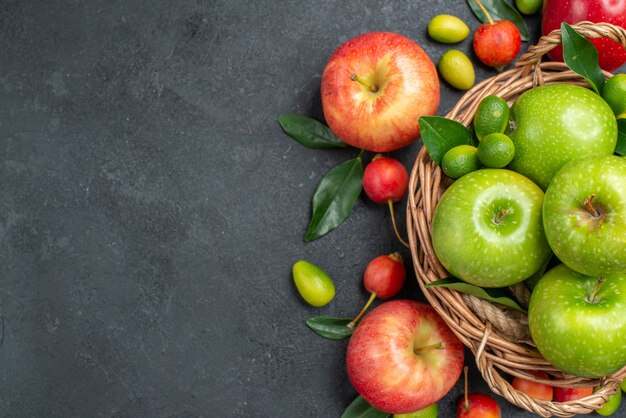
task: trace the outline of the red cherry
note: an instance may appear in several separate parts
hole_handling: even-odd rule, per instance
[[[488,395],[479,393],[468,394],[467,398],[462,398],[457,405],[457,418],[500,418],[501,414],[499,405],[493,398]]]
[[[402,258],[400,254],[398,252],[387,255],[383,255],[376,258],[369,263],[364,274],[364,286],[368,292],[375,293],[377,297],[384,300],[395,296],[401,289],[405,281],[406,273]]]
[[[476,54],[480,61],[489,66],[494,67],[499,70],[514,60],[521,49],[521,35],[517,26],[507,19],[481,24],[474,33],[473,42],[473,47]]]
[[[580,399],[589,396],[593,393],[593,387],[575,388],[571,388],[557,387],[555,386],[553,391],[554,395],[554,401],[559,402],[563,402]]]
[[[375,156],[371,162],[366,166],[363,177],[363,188],[366,195],[373,201],[377,203],[386,203],[390,200],[396,202],[402,200],[407,191],[409,177],[406,168],[397,160],[393,158],[380,155]]]
[[[550,385],[533,381],[519,377],[515,377],[512,382],[512,387],[517,390],[524,393],[533,398],[549,401],[553,400],[553,387]],[[540,379],[548,380],[549,376],[545,372],[529,371],[529,373]]]

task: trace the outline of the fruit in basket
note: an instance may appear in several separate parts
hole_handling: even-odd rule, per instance
[[[461,51],[454,49],[450,49],[443,54],[438,63],[437,67],[442,77],[446,81],[452,86],[460,90],[468,90],[474,85],[475,79],[475,74],[473,65],[470,59]]]
[[[393,418],[437,418],[439,413],[439,408],[437,402],[424,408],[411,413],[399,414],[393,414]]]
[[[304,300],[312,306],[319,307],[326,305],[334,298],[335,292],[335,287],[333,282],[329,275],[321,268],[305,260],[300,260],[294,264],[292,270],[294,282],[298,291]]]
[[[510,110],[506,101],[495,95],[488,95],[480,101],[473,119],[473,129],[478,139],[481,140],[486,136],[493,133],[504,133],[508,126]]]
[[[427,304],[409,300],[393,300],[383,303],[370,312],[362,319],[348,343],[346,358],[348,378],[358,393],[375,408],[388,413],[410,413],[428,406],[438,401],[456,384],[462,369],[464,360],[464,346],[434,309]]]
[[[432,18],[428,25],[427,31],[430,37],[437,42],[449,44],[457,43],[462,41],[469,35],[470,30],[466,23],[456,16],[445,14],[441,14]]]
[[[553,387],[547,384],[515,376],[511,383],[512,387],[517,390],[526,394],[532,398],[550,401],[553,399]],[[536,377],[548,381],[549,377],[545,372],[533,371],[527,371]]]
[[[626,378],[624,379],[623,379],[620,385],[621,390],[625,392],[626,392]]]
[[[545,190],[552,178],[563,165],[572,159],[595,154],[612,155],[617,142],[617,124],[611,108],[600,96],[589,90],[579,86],[564,84],[555,84],[532,88],[517,98],[511,108],[510,121],[510,128],[507,132],[515,146],[515,155],[509,167],[531,179]]]
[[[453,179],[457,179],[467,174],[480,168],[480,162],[478,159],[477,148],[471,145],[459,145],[452,148],[445,153],[442,158],[441,165],[444,174]]]
[[[600,276],[613,273],[626,272],[626,160],[617,156],[595,156],[574,160],[563,167],[555,176],[546,191],[543,208],[544,227],[547,239],[556,256],[565,264],[572,269],[587,275]]]
[[[559,402],[564,402],[581,399],[588,396],[592,395],[593,391],[593,387],[570,388],[554,386],[553,390],[554,394],[554,401]]]
[[[511,162],[515,153],[515,148],[513,142],[507,135],[500,133],[492,133],[483,138],[478,145],[477,150],[477,155],[479,160],[485,167],[494,168],[503,168]]]
[[[551,253],[544,235],[541,211],[544,194],[539,187],[522,175],[506,169],[480,169],[462,177],[451,185],[443,194],[434,212],[432,226],[432,244],[438,259],[450,274],[477,286],[488,287],[504,287],[520,282],[529,277],[539,269]]]
[[[528,312],[530,334],[539,351],[547,361],[567,373],[580,377],[597,378],[616,372],[626,364],[626,305],[623,300],[626,290],[626,272],[599,277],[585,276],[561,264],[547,272],[538,282],[531,294]]]
[[[401,148],[415,141],[419,136],[418,118],[422,115],[435,115],[440,99],[440,84],[435,66],[423,49],[414,41],[400,34],[388,32],[367,32],[345,42],[331,56],[323,72],[321,83],[321,98],[323,114],[331,130],[345,142],[353,146],[375,152],[387,152]]]
[[[504,20],[492,21],[489,16],[489,22],[481,24],[475,31],[473,39],[473,49],[480,61],[486,65],[500,70],[515,59],[521,48],[521,35],[519,30],[515,24],[508,20]]]
[[[605,22],[620,26],[626,27],[626,0],[586,0],[574,1],[544,0],[541,26],[543,35],[549,34],[552,30],[559,29],[562,22],[573,24],[582,21]],[[626,50],[616,41],[606,38],[590,39],[598,51],[600,67],[608,71],[613,71],[626,62]],[[563,61],[562,49],[560,45],[550,51],[548,55],[552,60]]]
[[[616,74],[607,81],[602,91],[602,97],[609,105],[615,114],[622,117],[626,116],[626,74]]]
[[[395,159],[377,154],[365,168],[363,176],[363,189],[366,195],[373,201],[377,203],[386,203],[390,200],[394,202],[397,202],[403,199],[407,192],[409,176],[406,169],[402,163]]]
[[[598,415],[605,416],[609,416],[616,412],[620,407],[621,403],[622,395],[621,391],[619,391],[614,394],[609,396],[608,401],[603,404],[601,408],[596,411]]]

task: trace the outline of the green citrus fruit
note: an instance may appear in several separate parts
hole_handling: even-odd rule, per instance
[[[452,148],[445,153],[441,162],[441,167],[444,173],[449,177],[453,179],[457,179],[470,172],[480,169],[480,164],[477,155],[477,148],[470,145],[460,145]]]
[[[615,115],[619,115],[626,112],[626,74],[616,74],[607,81],[602,91],[602,96],[612,109]]]
[[[319,267],[307,261],[301,260],[293,264],[293,276],[294,282],[300,294],[304,300],[312,306],[319,307],[326,305],[334,298],[335,292],[335,287],[333,281],[327,273]]]
[[[473,65],[469,58],[462,52],[456,49],[452,49],[445,52],[438,63],[438,69],[441,75],[449,84],[458,89],[463,90],[468,90],[474,85],[475,79],[475,74]]]
[[[515,0],[515,4],[518,10],[522,13],[526,15],[531,15],[539,11],[543,4],[543,0]]]
[[[505,100],[495,95],[489,95],[482,99],[476,111],[473,122],[474,131],[479,140],[492,133],[503,133],[508,126],[509,118],[509,107]]]
[[[477,155],[480,162],[485,166],[491,168],[503,168],[509,164],[513,159],[515,152],[514,142],[506,135],[501,133],[493,133],[484,137],[477,147]]]
[[[438,405],[435,403],[417,411],[411,413],[395,414],[394,413],[393,418],[437,418],[439,410]]]
[[[461,42],[463,40],[469,35],[470,30],[466,23],[456,16],[445,14],[435,16],[429,23],[428,30],[429,37],[438,42],[449,44]]]

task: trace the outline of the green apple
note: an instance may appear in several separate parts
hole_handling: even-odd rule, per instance
[[[571,161],[556,174],[546,191],[543,208],[543,218],[546,237],[556,256],[572,269],[591,276],[600,276],[609,273],[626,272],[626,160],[616,156],[594,156]]]
[[[511,108],[508,134],[515,146],[515,156],[508,167],[528,177],[545,190],[551,179],[564,164],[574,158],[595,154],[610,155],[614,152],[617,141],[617,125],[615,117],[610,107],[600,96],[589,90],[579,86],[564,84],[556,84],[532,88],[518,97]]]
[[[621,382],[620,387],[622,391],[626,392],[626,378]]]
[[[572,270],[562,263],[547,272],[539,281],[531,294],[528,312],[530,334],[539,351],[546,360],[567,373],[581,377],[596,378],[608,375],[621,369],[626,363],[626,304],[623,299],[626,294],[626,272],[598,278],[581,274]]]
[[[596,411],[598,415],[605,416],[609,416],[616,412],[620,407],[622,398],[622,394],[619,389],[615,394],[609,396],[608,400],[603,404],[601,408]],[[595,388],[599,390],[599,387]]]
[[[438,259],[450,274],[477,286],[488,287],[504,287],[523,281],[538,270],[551,253],[544,234],[541,211],[544,193],[537,185],[522,175],[506,169],[481,169],[465,175],[451,185],[443,194],[433,216],[432,231],[432,244]]]

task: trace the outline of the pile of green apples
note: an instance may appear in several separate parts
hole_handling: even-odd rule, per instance
[[[514,157],[505,168],[482,167],[456,179],[443,194],[433,215],[432,244],[438,259],[451,275],[478,286],[503,288],[524,282],[532,289],[528,312],[530,334],[535,345],[545,359],[568,374],[585,378],[599,378],[617,372],[626,365],[626,159],[616,154],[619,106],[626,107],[626,95],[621,95],[623,103],[610,104],[600,95],[586,88],[570,84],[555,84],[532,88],[518,96],[510,107],[509,120],[498,133],[508,136],[514,144]]]

